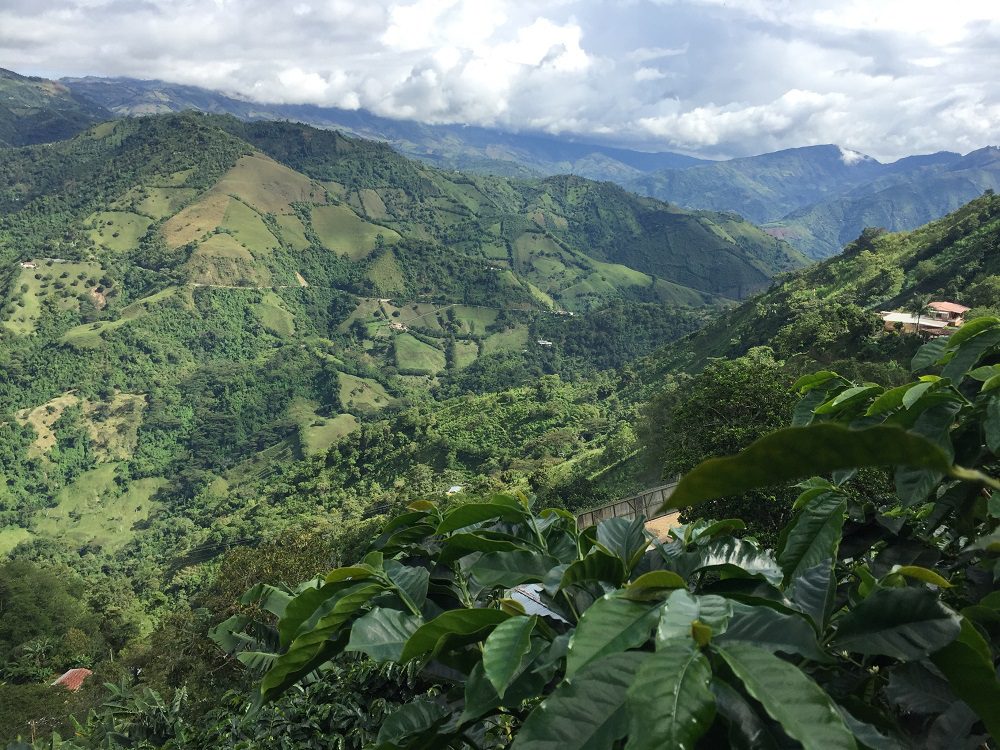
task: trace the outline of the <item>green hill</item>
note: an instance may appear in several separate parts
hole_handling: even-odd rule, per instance
[[[0,146],[17,146],[55,141],[71,137],[93,124],[114,117],[109,111],[85,97],[77,94],[61,83],[40,78],[23,76],[0,67]]]
[[[804,262],[791,248],[731,215],[687,211],[582,178],[518,180],[444,172],[407,159],[386,146],[304,126],[188,113],[118,120],[93,126],[74,138],[41,147],[0,149],[0,215],[0,446],[6,452],[0,523],[23,531],[4,534],[6,548],[25,540],[107,552],[129,549],[145,525],[194,516],[189,504],[209,487],[240,487],[280,473],[285,465],[328,450],[364,426],[418,406],[520,387],[546,374],[576,380],[616,367],[698,327],[719,306],[767,285],[774,274]],[[576,425],[592,441],[603,435],[596,426]]]
[[[727,312],[697,332],[665,348],[654,360],[654,371],[699,370],[710,357],[737,357],[756,345],[773,345],[784,357],[806,352],[826,362],[839,357],[882,359],[891,352],[879,351],[875,335],[882,327],[877,311],[896,309],[922,296],[955,301],[973,307],[1000,307],[1000,253],[1000,197],[988,192],[945,217],[911,232],[887,233],[869,230],[845,248],[843,254],[788,276],[768,291]]]

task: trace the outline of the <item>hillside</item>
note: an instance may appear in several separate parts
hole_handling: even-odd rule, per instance
[[[756,345],[772,345],[784,356],[806,353],[823,362],[845,357],[885,359],[893,353],[878,350],[879,310],[896,309],[920,297],[944,298],[976,308],[994,309],[1000,306],[997,290],[1000,275],[1000,197],[989,192],[944,217],[910,232],[888,233],[869,231],[847,246],[843,254],[790,275],[768,291],[727,312],[697,332],[667,347],[650,361],[654,372],[701,369],[710,357],[737,357]]]
[[[79,95],[60,83],[39,78],[25,76],[0,68],[0,146],[18,146],[55,141],[71,137],[93,124],[114,117],[109,111],[85,97]]]
[[[731,215],[684,211],[609,185],[571,177],[529,181],[446,173],[407,159],[381,144],[287,123],[243,123],[231,118],[187,113],[107,122],[46,148],[0,149],[0,179],[15,188],[0,194],[0,278],[6,299],[0,314],[0,440],[4,453],[0,553],[26,542],[130,558],[148,526],[191,521],[202,511],[198,497],[228,498],[238,519],[255,503],[240,491],[294,461],[321,454],[371,423],[418,406],[448,411],[461,398],[520,387],[545,374],[576,380],[616,367],[703,324],[717,305],[767,285],[773,274],[803,261],[787,246]],[[609,406],[565,424],[541,408],[538,439],[556,446],[601,441],[617,407]],[[451,460],[434,466],[469,471],[486,462],[488,475],[510,470],[511,455],[470,450],[478,440],[459,436]],[[549,466],[561,447],[540,447],[538,462],[520,465],[519,473]],[[202,541],[204,533],[191,528],[166,549]]]
[[[420,159],[443,169],[510,176],[529,177],[571,173],[591,179],[621,181],[656,169],[688,167],[706,161],[672,152],[650,153],[528,133],[522,134],[465,125],[429,125],[417,122],[380,117],[364,110],[348,110],[310,105],[260,103],[206,89],[161,81],[124,78],[82,77],[61,80],[70,89],[120,116],[137,116],[194,110],[209,113],[230,114],[244,120],[291,120],[326,129],[335,129],[364,138],[385,141],[407,156]]]

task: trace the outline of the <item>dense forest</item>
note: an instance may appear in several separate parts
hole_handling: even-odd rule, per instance
[[[997,580],[997,373],[1000,332],[1000,198],[989,193],[913,233],[866,230],[837,257],[806,268],[802,255],[733,214],[689,211],[574,176],[524,180],[445,172],[405,159],[384,145],[290,123],[258,123],[189,113],[104,122],[67,141],[0,150],[0,740],[18,748],[106,748],[687,747],[979,747],[996,735]],[[660,541],[621,518],[578,530],[575,513],[683,475],[670,503],[682,522]],[[920,309],[932,296],[967,304],[969,321],[951,336],[932,340],[881,325],[879,309]],[[76,692],[49,684],[71,668],[92,671]]]

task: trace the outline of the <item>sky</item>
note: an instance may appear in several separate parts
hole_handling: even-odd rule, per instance
[[[819,143],[836,143],[885,160],[944,149],[964,152],[1000,142],[1000,0],[289,0],[0,0],[0,67],[47,77],[94,75],[154,78],[218,89],[266,102],[321,104],[431,123],[466,123],[519,131],[539,131],[649,150],[671,150],[721,159]]]

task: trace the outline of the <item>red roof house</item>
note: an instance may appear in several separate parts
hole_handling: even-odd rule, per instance
[[[85,668],[74,668],[66,672],[51,684],[53,686],[61,685],[73,692],[78,691],[82,686],[85,680],[94,673],[90,670]]]

